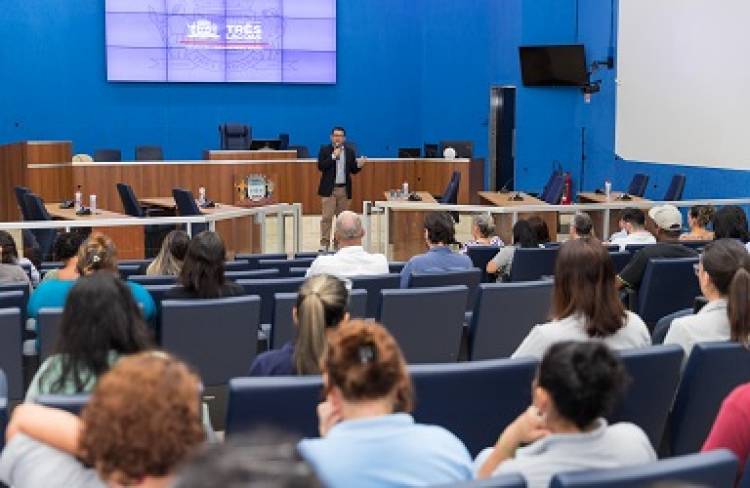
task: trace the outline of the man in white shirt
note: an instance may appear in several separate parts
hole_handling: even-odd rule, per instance
[[[343,211],[336,217],[334,233],[340,249],[335,254],[318,256],[313,262],[307,272],[306,276],[312,276],[322,274],[327,274],[339,277],[386,274],[390,272],[386,257],[381,254],[372,254],[365,251],[362,246],[362,239],[365,233],[360,216],[350,211]]]
[[[627,208],[622,211],[620,222],[620,226],[626,235],[618,233],[609,240],[611,244],[619,245],[621,251],[624,251],[627,245],[632,244],[652,244],[656,242],[656,238],[649,231],[645,229],[645,215],[642,210],[635,208]]]

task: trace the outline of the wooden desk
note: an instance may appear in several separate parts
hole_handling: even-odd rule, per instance
[[[545,202],[522,192],[479,192],[479,196],[484,200],[496,206],[503,207],[519,207],[531,205],[547,205]],[[518,220],[525,219],[535,216],[540,217],[548,226],[551,241],[557,241],[558,212],[518,212]],[[513,218],[513,214],[495,214],[494,217],[497,235],[502,239],[504,243],[509,244],[513,242],[512,236]],[[518,200],[514,199],[517,195],[521,198]]]
[[[240,161],[251,160],[292,160],[297,159],[298,155],[296,150],[276,150],[263,149],[259,150],[204,150],[203,155],[203,159],[208,160]]]
[[[98,232],[106,235],[113,240],[117,249],[118,258],[123,259],[143,259],[145,254],[145,238],[144,227],[140,226],[120,226],[118,227],[98,227],[92,228],[92,232]],[[101,209],[97,209],[95,213],[91,215],[76,215],[74,208],[64,209],[60,208],[58,203],[49,203],[45,205],[48,213],[54,218],[61,220],[84,221],[93,221],[105,219],[131,219],[132,217],[122,214]]]
[[[583,192],[578,194],[578,201],[581,203],[593,203],[597,204],[618,203],[624,204],[627,203],[645,203],[651,201],[640,197],[630,196],[630,200],[622,200],[623,192],[612,192],[608,199],[606,195],[593,192]],[[602,239],[604,235],[604,222],[606,210],[592,210],[587,212],[592,219],[594,228],[595,235]],[[609,231],[607,234],[607,238],[614,233],[619,231],[619,222],[623,209],[610,209]],[[644,208],[644,213],[648,213],[648,208]]]
[[[392,209],[389,214],[389,241],[390,251],[389,255],[393,261],[405,261],[413,256],[425,252],[427,248],[424,233],[424,219],[427,212],[415,210],[396,210]],[[413,203],[419,203],[432,204],[437,203],[433,196],[428,192],[422,191],[415,192],[422,198],[421,202],[409,202]],[[389,192],[383,192],[387,201],[409,201],[392,199]]]
[[[236,254],[245,253],[262,253],[261,232],[260,225],[256,223],[253,215],[214,222],[216,231],[221,235],[226,247],[228,258],[233,258]],[[142,205],[161,208],[171,215],[176,215],[176,204],[173,197],[148,197],[138,199]],[[227,212],[243,210],[243,208],[217,202],[214,208],[201,208],[201,213],[208,215],[216,215]]]

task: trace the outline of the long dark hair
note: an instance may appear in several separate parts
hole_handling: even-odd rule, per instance
[[[514,225],[512,230],[513,234],[513,243],[522,248],[534,248],[539,246],[539,242],[536,234],[527,220],[519,220]]]
[[[561,247],[556,261],[552,307],[552,317],[559,320],[579,313],[584,317],[586,334],[590,337],[607,337],[618,331],[623,325],[626,314],[615,285],[615,274],[611,259],[605,247],[595,238],[585,238],[565,242]]]
[[[552,345],[544,355],[537,372],[536,384],[548,392],[553,400],[556,412],[562,417],[574,423],[578,428],[583,429],[591,425],[597,418],[607,415],[612,409],[629,382],[629,378],[620,359],[603,343],[592,341],[590,342],[561,342]]]
[[[60,324],[60,334],[54,349],[55,354],[60,354],[61,366],[60,376],[55,379],[51,386],[53,392],[62,392],[68,380],[72,380],[77,392],[81,392],[91,377],[98,377],[109,369],[108,357],[111,350],[123,355],[135,353],[151,347],[150,335],[143,322],[140,310],[127,286],[111,273],[99,272],[79,278],[68,295]],[[47,369],[43,374],[43,379],[51,373]]]
[[[728,306],[727,311],[731,329],[731,340],[745,344],[750,343],[750,257],[744,246],[735,239],[722,239],[710,243],[705,247],[701,258],[703,267],[713,284],[720,294],[727,297]]]
[[[185,289],[194,293],[200,298],[217,298],[222,296],[222,289],[225,283],[225,264],[226,252],[224,242],[219,234],[209,231],[204,231],[191,239],[179,277],[179,281]]]
[[[735,206],[724,206],[714,214],[713,224],[715,239],[729,238],[738,239],[745,243],[750,240],[750,236],[748,232],[748,223],[746,215],[742,208]]]
[[[3,264],[17,264],[18,256],[17,247],[14,238],[6,231],[0,230],[0,262]]]
[[[546,222],[538,216],[533,216],[528,219],[529,224],[536,237],[538,244],[542,244],[550,242],[550,237],[549,228]]]

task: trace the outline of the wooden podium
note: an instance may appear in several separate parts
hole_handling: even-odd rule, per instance
[[[547,203],[525,193],[512,191],[514,192],[479,192],[479,196],[484,200],[498,207],[520,207],[532,205],[547,205]],[[497,235],[501,238],[506,245],[513,244],[512,234],[513,220],[513,214],[495,214],[494,217]],[[546,223],[549,229],[550,238],[553,242],[557,240],[558,212],[527,212],[519,211],[518,216],[518,220],[527,219],[533,216],[538,216]]]
[[[392,261],[406,261],[413,256],[426,252],[427,248],[425,237],[424,220],[426,212],[415,209],[391,209],[389,215],[389,245],[391,249],[390,256]],[[408,202],[418,204],[433,204],[438,203],[429,192],[417,191],[422,201]],[[388,201],[408,201],[391,199],[390,192],[385,192],[385,196]]]

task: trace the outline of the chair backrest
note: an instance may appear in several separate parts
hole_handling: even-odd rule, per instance
[[[157,340],[159,339],[161,331],[161,307],[167,293],[171,289],[175,288],[176,284],[153,284],[155,285],[148,284],[143,287],[148,291],[155,303],[155,312],[153,322],[155,329]]]
[[[378,321],[386,326],[401,348],[408,363],[440,363],[457,361],[462,337],[466,303],[469,293],[468,287],[464,285],[456,285],[434,288],[402,289],[381,290],[382,301]]]
[[[686,181],[686,176],[682,174],[677,174],[672,177],[669,187],[666,192],[663,201],[678,201],[682,199],[682,197]]]
[[[351,278],[353,289],[365,289],[367,292],[367,299],[366,318],[376,318],[380,309],[381,299],[381,290],[388,289],[398,289],[400,286],[400,275],[392,272],[384,275],[359,276]]]
[[[663,460],[652,463],[621,468],[561,473],[554,476],[550,484],[550,488],[587,488],[591,487],[614,488],[635,488],[659,486],[661,481],[666,486],[696,486],[729,487],[733,485],[736,474],[737,460],[733,454],[725,449],[703,453],[687,455]]]
[[[421,288],[436,287],[458,285],[466,285],[469,290],[469,294],[466,305],[466,309],[470,311],[474,309],[476,302],[478,287],[481,281],[482,274],[482,270],[475,268],[465,270],[454,270],[435,273],[413,273],[410,278],[409,285],[410,288]]]
[[[143,210],[131,186],[125,183],[117,183],[116,187],[126,214],[135,217],[144,217],[145,215]]]
[[[277,259],[287,259],[287,254],[283,253],[268,253],[264,254],[263,253],[259,254],[238,254],[235,256],[235,260],[241,260],[249,262],[250,269],[258,269],[258,263],[260,260]]]
[[[0,308],[0,369],[5,373],[5,377],[7,381],[7,397],[13,400],[18,400],[24,397],[24,384],[22,350],[22,333],[23,325],[21,319],[21,311],[15,307],[13,308]]]
[[[610,251],[609,254],[616,274],[619,274],[630,261],[633,255],[628,251],[621,251]]]
[[[628,188],[627,193],[632,196],[643,197],[646,191],[649,179],[648,175],[641,173],[636,173],[633,177]]]
[[[523,358],[434,365],[416,365],[409,368],[414,386],[416,399],[414,415],[417,422],[443,426],[461,439],[474,457],[482,448],[493,446],[503,428],[513,422],[531,404],[531,384],[538,362],[530,358]]]
[[[24,221],[32,220],[29,215],[28,208],[25,199],[25,194],[32,192],[29,188],[21,186],[14,187],[14,192],[17,204],[21,212]]]
[[[633,255],[646,247],[653,245],[653,243],[649,244],[628,244],[625,246],[625,250],[629,252]]]
[[[4,448],[5,433],[9,417],[8,413],[9,407],[8,385],[6,377],[3,371],[0,368],[0,437],[0,450]]]
[[[201,215],[201,212],[194,198],[192,191],[180,188],[173,188],[172,192],[174,198],[178,213],[183,216],[188,216]]]
[[[138,283],[142,285],[175,285],[176,283],[177,277],[172,275],[130,275],[126,280],[131,281]]]
[[[52,218],[45,208],[43,201],[39,196],[30,192],[24,195],[24,199],[29,213],[29,220],[34,221],[47,221],[52,220]]]
[[[140,271],[141,265],[133,264],[126,264],[118,263],[118,271],[120,276],[122,280],[128,280],[130,276],[137,275]]]
[[[14,283],[0,283],[0,308],[9,308],[16,307],[20,309],[21,313],[21,320],[25,323],[27,316],[27,307],[29,299],[30,291],[28,284],[19,282]]]
[[[166,300],[162,302],[161,344],[164,349],[174,353],[195,367],[206,386],[225,385],[231,378],[245,374],[257,352],[257,336],[260,324],[260,298],[256,296],[239,296],[225,298],[202,300]]]
[[[163,150],[161,146],[148,145],[143,145],[135,147],[135,161],[163,161],[164,157]]]
[[[52,394],[45,394],[37,397],[35,403],[45,406],[60,409],[76,415],[80,414],[81,410],[85,407],[89,400],[91,394],[76,394],[72,395]]]
[[[287,259],[263,259],[258,261],[258,269],[278,269],[281,277],[288,276],[290,268],[295,267],[309,267],[315,258],[313,257],[307,257],[309,258]]]
[[[739,488],[750,488],[750,458],[749,456],[746,463],[745,463],[741,479],[740,479],[738,484],[736,486]]]
[[[402,261],[393,261],[388,263],[389,271],[389,273],[399,273],[402,271],[406,264],[406,262]]]
[[[696,296],[701,294],[699,285],[695,275],[693,265],[698,263],[698,257],[688,258],[659,258],[649,259],[638,292],[638,303],[637,314],[652,328],[660,318],[679,310],[692,307]]]
[[[306,159],[310,157],[309,149],[307,146],[301,145],[291,145],[287,148],[290,150],[295,150],[297,153],[297,158],[300,159]]]
[[[535,281],[545,276],[554,276],[555,264],[559,249],[557,248],[517,248],[514,253],[510,275],[510,282],[531,281]]]
[[[273,297],[275,293],[288,292],[296,292],[304,281],[304,278],[272,278],[270,279],[246,279],[236,280],[237,284],[241,285],[245,290],[246,294],[251,295],[258,295],[261,299],[261,307],[260,318],[261,324],[272,324],[274,303]]]
[[[292,341],[295,337],[295,327],[292,316],[292,310],[296,305],[298,293],[274,293],[274,302],[273,319],[270,340],[270,349],[277,349],[281,347],[287,342]],[[366,318],[367,291],[362,289],[354,289],[350,292],[348,312],[351,318]]]
[[[121,149],[99,149],[94,151],[93,160],[96,162],[120,162],[122,159]]]
[[[495,283],[483,284],[479,286],[477,305],[474,311],[469,329],[469,353],[472,360],[491,359],[509,357],[517,348],[528,334],[533,326],[547,321],[550,307],[553,283],[549,281],[535,281],[519,283]]]
[[[249,150],[252,138],[252,130],[250,126],[239,124],[233,124],[230,123],[219,126],[221,149],[224,150]]]
[[[564,188],[564,177],[560,172],[554,172],[540,198],[543,201],[549,204],[556,205],[560,202]]]
[[[225,278],[233,280],[246,279],[255,279],[272,278],[276,278],[280,277],[279,271],[276,269],[256,269],[252,270],[232,271],[225,271]]]
[[[319,402],[322,389],[322,381],[320,376],[306,376],[300,377],[290,376],[286,377],[234,378],[229,383],[229,392],[225,434],[228,438],[261,427],[275,427],[287,432],[305,437],[315,437],[319,436],[316,409]]]
[[[290,135],[291,134],[285,133],[280,133],[278,137],[278,139],[281,143],[279,149],[281,150],[285,150],[289,149]]]
[[[321,255],[325,255],[325,253],[315,252],[299,252],[294,254],[294,259],[299,259],[310,258],[314,259]]]
[[[508,473],[481,480],[475,480],[463,482],[460,482],[448,485],[442,485],[442,488],[526,488],[527,484],[525,479],[520,473]]]
[[[688,359],[678,388],[669,422],[671,455],[680,455],[698,451],[707,437],[722,401],[735,387],[750,380],[750,352],[738,343],[699,343],[694,346]]]
[[[440,199],[439,203],[446,204],[457,204],[458,193],[460,188],[461,174],[459,171],[453,171],[451,178],[443,194]]]
[[[253,267],[248,260],[240,259],[225,261],[224,266],[225,272],[232,271],[257,271],[256,267]]]
[[[291,267],[288,272],[287,275],[289,277],[306,277],[309,270],[309,267]]]
[[[501,247],[495,246],[490,246],[479,245],[475,246],[468,246],[466,249],[467,256],[471,259],[474,266],[482,271],[482,282],[489,282],[490,280],[489,276],[486,272],[486,267],[489,262],[499,251]]]
[[[670,344],[619,351],[620,356],[632,381],[624,397],[609,417],[610,423],[624,421],[631,422],[642,428],[655,448],[659,447],[680,379],[682,362],[684,353],[681,347],[675,344]]]
[[[37,325],[37,334],[39,342],[39,352],[40,360],[43,361],[52,354],[56,343],[60,334],[60,328],[63,311],[63,308],[43,308],[38,312]]]

